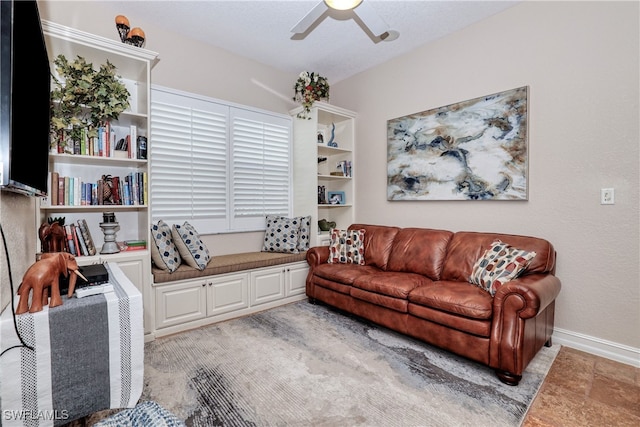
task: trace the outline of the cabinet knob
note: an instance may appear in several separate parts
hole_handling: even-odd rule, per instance
[[[205,287],[206,285],[206,283],[204,283],[203,282],[202,287]]]
[[[211,286],[212,286],[212,282],[209,282],[208,285]]]

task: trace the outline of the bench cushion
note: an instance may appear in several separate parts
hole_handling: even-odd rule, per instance
[[[235,254],[214,256],[204,269],[200,271],[185,264],[180,265],[178,269],[172,273],[153,267],[152,271],[154,278],[154,283],[160,283],[190,279],[246,270],[302,261],[306,260],[306,252],[302,252],[297,254],[277,253],[257,252],[249,252]]]

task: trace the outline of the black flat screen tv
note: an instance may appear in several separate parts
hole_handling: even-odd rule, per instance
[[[0,26],[1,34],[0,57],[0,158],[2,165],[0,172],[0,185],[3,190],[9,190],[32,196],[47,196],[50,114],[50,91],[51,81],[49,61],[36,0],[0,0]]]

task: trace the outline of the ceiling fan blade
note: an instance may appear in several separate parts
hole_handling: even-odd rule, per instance
[[[299,34],[306,32],[314,23],[317,19],[321,17],[323,13],[327,11],[327,7],[324,1],[320,1],[317,5],[306,14],[291,30],[291,32]]]
[[[354,12],[369,29],[375,36],[379,37],[391,29],[389,27],[374,9],[370,7],[368,1],[364,1],[353,10]]]

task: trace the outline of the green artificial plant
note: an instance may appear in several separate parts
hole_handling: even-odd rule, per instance
[[[64,55],[59,55],[53,60],[58,77],[53,76],[53,84],[54,88],[51,93],[52,108],[51,123],[51,131],[58,139],[62,133],[66,133],[73,141],[78,141],[85,131],[88,137],[98,137],[98,127],[104,122],[110,120],[117,120],[120,114],[129,107],[130,93],[116,74],[116,67],[108,61],[95,71],[92,63],[88,63],[83,57],[79,56],[73,61],[69,61]]]

